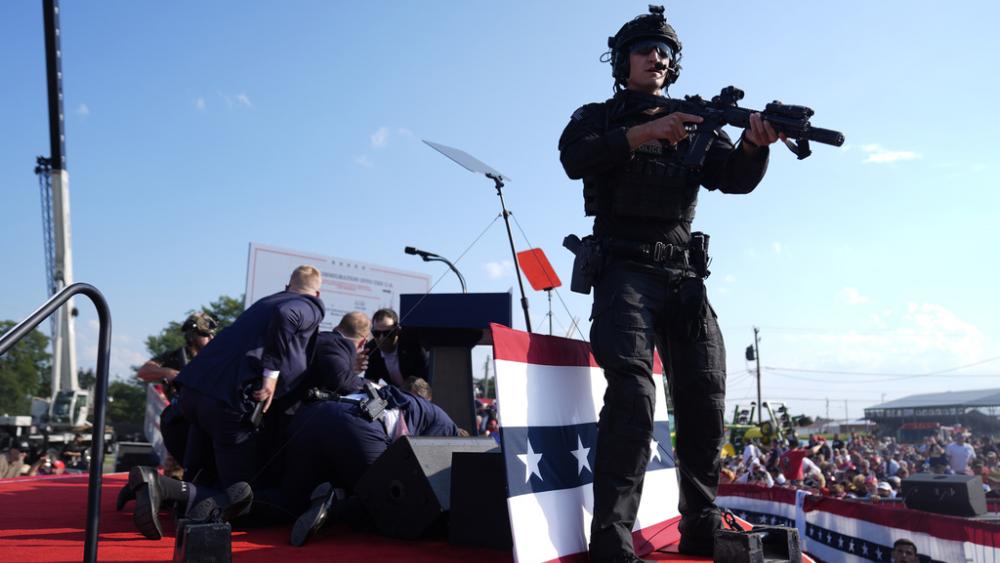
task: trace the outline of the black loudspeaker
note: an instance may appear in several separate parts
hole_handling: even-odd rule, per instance
[[[485,453],[454,452],[452,460],[451,511],[449,522],[449,543],[457,545],[503,549],[513,548],[507,500],[507,491],[504,461],[501,453],[492,451]]]
[[[758,563],[801,563],[802,553],[797,530],[793,528],[774,526],[754,526],[750,531],[734,530],[719,530],[715,531],[714,561]]]
[[[908,508],[956,516],[980,516],[987,512],[986,500],[981,477],[977,476],[918,473],[908,477],[902,482],[901,493]]]
[[[173,559],[173,563],[231,563],[232,559],[231,542],[231,527],[229,523],[221,522],[192,522],[186,519],[178,520],[176,540]]]
[[[156,467],[161,463],[158,457],[154,452],[151,444],[144,442],[117,442],[117,452],[115,456],[115,472],[126,472],[135,466],[147,466]]]
[[[443,523],[443,516],[450,508],[452,452],[484,452],[497,446],[492,438],[430,437],[419,438],[406,436],[396,441],[374,462],[355,487],[355,492],[375,522],[380,533],[397,538],[416,539],[436,525]]]

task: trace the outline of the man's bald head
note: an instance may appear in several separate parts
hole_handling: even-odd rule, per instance
[[[367,339],[370,332],[371,323],[367,315],[360,311],[353,311],[344,315],[336,328],[342,334],[346,337],[358,340]]]

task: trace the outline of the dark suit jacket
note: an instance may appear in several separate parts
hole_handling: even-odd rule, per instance
[[[322,388],[343,395],[357,392],[362,389],[364,379],[354,374],[354,363],[357,356],[357,349],[354,342],[335,330],[330,332],[320,332],[317,337],[315,354],[309,369],[308,378],[308,385]]]
[[[419,377],[429,381],[429,370],[430,358],[429,353],[421,344],[412,332],[407,332],[404,327],[400,333],[397,349],[399,356],[400,369],[404,380],[410,376]],[[367,379],[377,382],[380,378],[389,383],[393,383],[388,372],[381,350],[375,348],[369,359],[369,363],[365,375]]]
[[[323,302],[318,297],[285,291],[268,296],[258,301],[240,315],[233,324],[223,330],[196,356],[180,372],[175,380],[182,388],[192,388],[207,396],[217,399],[238,410],[244,409],[243,388],[260,379],[264,369],[278,370],[280,375],[275,395],[277,400],[296,386],[307,367],[311,342],[325,313]]]

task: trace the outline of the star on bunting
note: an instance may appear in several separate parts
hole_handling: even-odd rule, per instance
[[[571,450],[572,455],[577,459],[578,471],[578,475],[581,475],[584,468],[593,473],[588,460],[588,455],[591,448],[584,448],[580,437],[578,434],[578,448],[575,450]]]
[[[536,454],[533,450],[528,440],[527,445],[527,454],[518,454],[516,457],[525,464],[525,484],[529,481],[531,475],[534,474],[541,480],[542,480],[538,466],[542,456],[541,452]]]
[[[659,443],[655,439],[651,439],[650,445],[651,447],[651,451],[649,461],[651,462],[654,457],[662,464],[662,459],[660,455],[659,448]]]

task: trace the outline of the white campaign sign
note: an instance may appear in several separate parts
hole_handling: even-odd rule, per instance
[[[320,329],[331,330],[346,312],[361,311],[370,315],[380,308],[389,307],[399,311],[399,293],[423,294],[429,291],[431,280],[429,275],[396,269],[354,260],[314,254],[251,243],[249,250],[245,302],[246,308],[265,296],[284,290],[292,270],[301,265],[312,265],[321,271],[323,278],[321,297],[326,307],[326,314]]]

